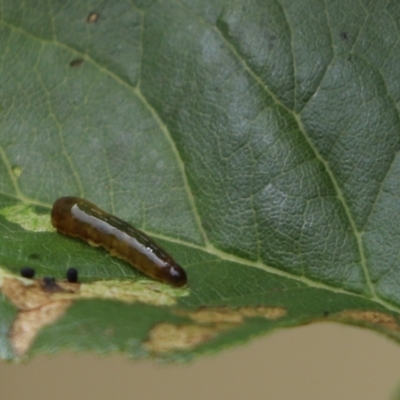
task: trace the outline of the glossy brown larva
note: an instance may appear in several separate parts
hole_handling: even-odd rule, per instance
[[[101,246],[105,248],[113,255],[125,260],[141,272],[150,277],[177,287],[185,285],[187,281],[186,273],[173,259],[169,254],[144,233],[119,218],[104,211],[93,204],[83,199],[75,197],[62,197],[55,201],[51,214],[51,222],[58,232],[70,236],[77,237],[95,246]]]

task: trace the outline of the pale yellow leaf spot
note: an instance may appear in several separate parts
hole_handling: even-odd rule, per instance
[[[189,350],[216,337],[218,333],[222,332],[224,330],[230,329],[230,326],[209,326],[187,325],[182,325],[178,326],[168,323],[162,323],[155,326],[151,331],[149,336],[149,340],[143,345],[148,351],[156,353],[165,353],[178,350]]]
[[[13,165],[11,168],[11,170],[15,178],[19,178],[21,175],[23,171],[23,169],[18,165]]]
[[[51,224],[49,214],[37,214],[32,206],[21,203],[11,206],[4,207],[0,209],[0,214],[4,216],[7,220],[11,222],[19,225],[26,230],[37,232],[55,231]]]

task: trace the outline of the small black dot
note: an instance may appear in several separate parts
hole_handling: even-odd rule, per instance
[[[347,41],[348,37],[348,33],[344,31],[342,33],[341,31],[340,37],[343,41]]]
[[[328,315],[330,314],[329,311],[324,311],[323,314],[324,317],[330,316]]]
[[[35,275],[35,270],[33,268],[29,267],[22,267],[20,271],[21,276],[25,278],[33,279]]]
[[[77,269],[73,268],[69,268],[66,273],[66,277],[68,281],[68,282],[73,283],[77,283],[78,281],[78,273]]]

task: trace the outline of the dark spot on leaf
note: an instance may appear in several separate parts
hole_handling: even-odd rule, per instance
[[[40,255],[37,253],[31,253],[28,257],[31,259],[37,260],[40,259]]]
[[[330,316],[328,315],[330,314],[329,311],[324,311],[323,314],[324,317]]]
[[[82,59],[74,59],[76,60],[73,60],[70,62],[70,66],[73,67],[78,67],[82,64],[84,60]]]
[[[347,41],[348,39],[348,33],[344,31],[340,33],[340,37],[343,41]]]

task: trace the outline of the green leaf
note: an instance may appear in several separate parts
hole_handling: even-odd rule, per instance
[[[124,0],[81,3],[57,0],[30,2],[5,0],[0,10],[0,281],[3,293],[0,299],[0,355],[5,359],[63,350],[122,352],[135,357],[150,356],[174,360],[211,352],[273,330],[323,320],[332,320],[368,326],[399,341],[400,279],[399,247],[400,229],[400,163],[399,106],[400,8],[396,1],[269,1]],[[57,234],[50,224],[49,213],[55,198],[67,195],[83,197],[152,235],[188,272],[188,288],[177,289],[149,280],[103,250]],[[63,281],[68,267],[77,267],[82,285],[70,286]],[[20,268],[27,265],[36,268],[36,281],[18,278]],[[68,291],[53,293],[41,278],[51,276]]]

